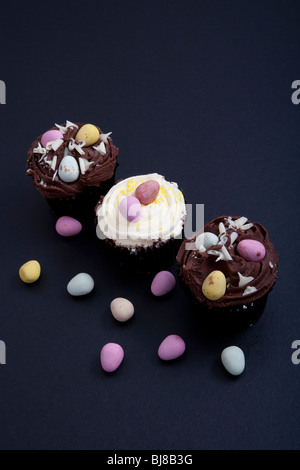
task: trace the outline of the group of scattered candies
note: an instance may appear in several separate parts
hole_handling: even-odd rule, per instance
[[[124,350],[118,343],[108,343],[103,346],[100,355],[101,367],[107,372],[112,372],[118,369],[124,358]],[[185,342],[180,336],[172,334],[168,336],[163,340],[158,349],[158,354],[159,358],[165,361],[173,360],[182,356],[186,348]],[[221,361],[228,372],[233,375],[240,375],[243,371],[245,367],[245,359],[243,351],[239,348],[235,346],[231,346],[224,349],[221,355]],[[88,273],[79,273],[68,282],[67,289],[68,293],[73,296],[81,296],[89,294],[94,288],[94,280]],[[154,296],[158,297],[163,296],[173,290],[176,284],[176,280],[173,274],[168,271],[160,271],[154,278],[151,284],[151,291]],[[134,305],[127,299],[118,297],[111,302],[110,308],[112,315],[117,321],[124,322],[128,321],[134,314]],[[58,219],[56,226],[56,231],[62,236],[73,236],[79,233],[82,229],[81,223],[70,217],[65,216]],[[41,274],[41,267],[38,261],[32,260],[20,266],[19,275],[22,281],[29,284],[37,281]]]

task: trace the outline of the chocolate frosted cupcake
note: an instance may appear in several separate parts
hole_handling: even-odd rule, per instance
[[[176,183],[170,183],[161,175],[154,173],[125,179],[117,183],[99,203],[96,208],[97,222],[97,236],[107,242],[112,248],[120,264],[130,267],[139,272],[148,272],[161,269],[173,263],[183,236],[183,228],[186,215],[186,208],[184,198]]]
[[[31,176],[35,186],[46,200],[57,215],[67,215],[83,219],[88,218],[94,214],[94,207],[101,194],[105,194],[114,183],[114,177],[117,164],[118,148],[114,146],[109,134],[104,134],[100,128],[91,124],[75,123],[67,121],[65,125],[57,125],[38,137],[32,144],[28,152],[27,173]]]
[[[277,278],[278,255],[269,239],[267,230],[260,223],[252,223],[245,217],[238,217],[222,216],[206,224],[202,233],[184,241],[179,250],[177,257],[180,278],[187,290],[200,307],[200,313],[206,321],[220,323],[224,325],[249,326],[255,322],[261,314],[265,306],[268,296]]]

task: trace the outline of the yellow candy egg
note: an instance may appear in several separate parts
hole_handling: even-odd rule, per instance
[[[79,130],[76,135],[75,140],[78,141],[85,141],[85,143],[84,147],[92,146],[94,144],[98,141],[100,134],[100,133],[97,127],[91,124],[84,124]]]
[[[202,285],[202,291],[205,297],[210,300],[215,301],[221,299],[224,295],[226,291],[226,279],[224,274],[218,270],[213,271],[207,276]]]
[[[19,275],[21,279],[24,283],[32,283],[38,280],[40,276],[41,272],[41,267],[38,261],[34,260],[30,260],[32,261],[29,261],[23,265],[21,267],[19,271]]]

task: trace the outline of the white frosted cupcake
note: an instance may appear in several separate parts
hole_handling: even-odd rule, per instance
[[[156,270],[173,263],[178,248],[183,237],[183,229],[186,216],[186,209],[184,197],[177,184],[166,181],[164,177],[156,173],[152,174],[141,175],[125,179],[114,185],[106,195],[100,201],[96,208],[97,222],[97,236],[114,247],[121,264],[131,265],[139,270],[148,271]]]

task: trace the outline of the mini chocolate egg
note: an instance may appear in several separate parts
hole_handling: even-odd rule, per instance
[[[123,217],[127,219],[130,222],[134,221],[134,223],[138,221],[141,215],[141,204],[139,200],[135,197],[133,196],[124,196],[119,205],[119,210]]]
[[[25,283],[30,284],[35,282],[39,279],[41,272],[41,267],[38,261],[34,260],[31,260],[22,265],[19,271],[19,275],[21,280]]]
[[[78,141],[84,141],[85,143],[84,147],[92,146],[94,144],[98,141],[100,134],[100,133],[97,127],[91,124],[84,124],[79,130],[76,135],[75,140]]]
[[[241,257],[245,259],[247,261],[257,262],[263,260],[266,254],[266,250],[263,244],[260,242],[256,240],[249,239],[245,239],[241,241],[240,241],[237,246],[237,251]]]
[[[82,229],[82,224],[77,220],[71,217],[67,216],[62,216],[57,220],[56,225],[56,230],[58,234],[65,237],[69,237],[74,236],[80,233]]]
[[[238,376],[244,371],[245,367],[245,357],[243,351],[239,347],[235,346],[229,346],[222,351],[221,358],[222,363],[225,368],[231,375]]]
[[[58,139],[63,139],[63,133],[58,130],[49,130],[42,135],[41,139],[41,143],[43,147],[47,147],[45,146],[50,142],[54,141]]]
[[[116,343],[108,343],[103,346],[103,347],[100,354],[100,360],[102,368],[107,372],[113,372],[119,367],[123,360],[124,356],[124,351],[122,347],[118,344]]]
[[[59,170],[58,172],[60,179],[66,183],[71,183],[76,181],[79,177],[80,172],[79,167],[77,161],[74,157],[70,155],[66,155],[62,160],[59,166]]]
[[[197,237],[195,242],[196,248],[199,250],[202,246],[206,250],[219,243],[219,239],[218,236],[213,233],[209,232],[203,232]]]
[[[180,336],[176,335],[168,335],[162,342],[159,347],[158,351],[158,355],[162,360],[166,360],[166,361],[175,359],[181,356],[185,351],[186,346],[184,341]]]
[[[111,311],[112,314],[115,319],[121,322],[124,322],[128,320],[133,316],[134,312],[134,307],[132,303],[128,300],[126,298],[122,298],[118,297],[120,298],[115,298],[111,303],[110,307]]]
[[[174,288],[176,284],[176,280],[174,276],[171,272],[167,271],[162,271],[158,273],[157,273],[152,282],[151,287],[151,291],[154,296],[158,296],[159,297],[164,295],[168,293]]]
[[[213,271],[207,276],[202,285],[202,291],[205,297],[210,300],[215,301],[221,299],[224,295],[226,291],[226,278],[224,274],[218,270]]]
[[[135,192],[135,196],[142,204],[147,205],[152,203],[156,198],[160,190],[160,186],[158,182],[154,180],[149,180],[143,183],[142,183],[137,187]]]
[[[93,289],[94,287],[94,281],[93,279],[89,274],[85,273],[79,273],[68,282],[67,289],[68,293],[73,296],[81,296],[89,294]]]

